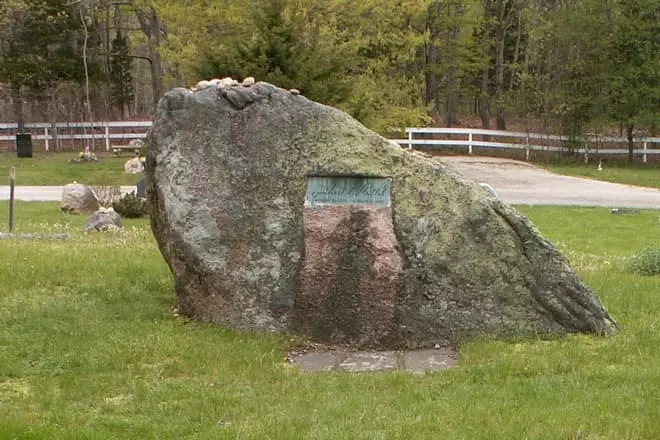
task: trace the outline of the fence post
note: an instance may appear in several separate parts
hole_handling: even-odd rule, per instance
[[[525,155],[525,159],[528,163],[529,159],[530,151],[530,146],[529,133],[526,133]]]
[[[413,135],[412,131],[409,130],[408,133],[408,140],[411,141],[413,140]],[[412,144],[410,141],[408,144],[408,148],[411,149],[412,149]]]
[[[49,138],[48,127],[44,127],[45,145],[45,151],[48,152],[49,150]]]
[[[647,142],[645,141],[643,145],[643,163],[647,163]]]
[[[8,226],[10,234],[13,231],[14,221],[14,209],[15,187],[15,180],[16,172],[15,167],[12,167],[10,171],[10,189],[9,212],[9,224]]]
[[[587,164],[588,164],[589,156],[589,150],[588,143],[585,143],[584,154],[584,163]]]
[[[109,131],[109,127],[107,122],[105,122],[105,139],[106,151],[109,151],[110,149],[110,142]]]
[[[472,132],[469,132],[468,135],[468,154],[471,155],[473,154],[473,146],[472,144],[473,140],[473,136]]]

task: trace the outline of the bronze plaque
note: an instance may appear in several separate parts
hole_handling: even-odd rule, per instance
[[[315,207],[327,205],[372,205],[384,207],[389,207],[391,203],[390,196],[390,186],[391,182],[389,178],[377,177],[345,176],[309,176],[305,204],[306,207]]]

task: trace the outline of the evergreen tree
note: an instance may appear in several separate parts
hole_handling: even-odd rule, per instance
[[[128,37],[122,35],[119,30],[111,43],[110,66],[109,77],[111,85],[113,103],[120,111],[124,120],[129,117],[128,110],[128,106],[134,98],[133,87],[132,64],[132,59],[130,55],[130,49]]]
[[[611,118],[625,127],[628,141],[629,161],[633,161],[634,133],[636,128],[644,126],[654,131],[660,124],[660,3],[656,0],[619,0],[617,13],[613,18],[614,24],[610,42],[608,45],[611,70],[608,79],[609,105]]]
[[[231,45],[217,45],[217,51],[210,47],[204,48],[204,59],[198,69],[198,74],[203,77],[230,76],[239,78],[250,76],[272,83],[284,88],[296,88],[312,99],[333,105],[337,105],[346,100],[349,92],[349,83],[344,76],[346,58],[342,53],[342,48],[334,45],[323,38],[323,30],[320,25],[321,15],[289,0],[271,0],[258,2],[259,6],[253,8],[248,19],[250,34],[241,36]]]
[[[10,15],[9,24],[12,30],[8,40],[2,46],[3,52],[0,58],[0,79],[12,85],[14,102],[22,101],[22,93],[32,90],[42,92],[53,87],[60,81],[82,82],[85,77],[85,69],[81,54],[82,24],[80,16],[67,0],[23,0],[23,6]],[[97,63],[89,63],[90,77],[99,77],[101,72]],[[22,121],[22,110],[15,104],[17,120]]]

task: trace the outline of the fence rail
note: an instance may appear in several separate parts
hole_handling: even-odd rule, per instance
[[[589,154],[628,154],[628,148],[601,148],[601,145],[622,144],[627,144],[627,139],[623,137],[597,136],[596,135],[584,136],[579,139],[586,146],[572,149],[566,146],[556,145],[574,140],[566,136],[549,135],[536,133],[514,132],[497,130],[454,128],[406,128],[408,139],[398,139],[392,140],[401,146],[435,148],[439,147],[452,148],[466,148],[469,155],[473,154],[475,148],[494,148],[523,150],[527,161],[531,151],[569,152],[568,151],[584,154],[586,161]],[[638,148],[633,149],[633,155],[642,155],[642,161],[646,163],[649,155],[660,154],[660,149],[655,147],[660,147],[660,137],[635,138],[635,144]],[[444,137],[445,139],[415,139],[415,135],[427,135]],[[494,142],[489,140],[475,139],[475,136],[501,138],[504,142]],[[464,139],[446,139],[451,136],[460,136]]]
[[[628,154],[627,139],[623,137],[594,136],[585,136],[579,139],[585,147],[571,149],[561,144],[574,140],[564,136],[495,130],[456,128],[406,128],[407,139],[392,139],[402,147],[443,148],[465,148],[470,156],[479,148],[510,149],[524,151],[527,161],[532,151],[563,152],[570,151],[585,155],[585,161],[589,154],[606,154],[610,155]],[[44,141],[45,150],[49,151],[50,143],[54,141],[53,128],[57,128],[59,140],[104,140],[105,150],[110,150],[114,141],[122,141],[145,138],[148,130],[152,126],[152,121],[115,121],[103,122],[26,123],[25,127],[33,136],[34,140]],[[660,136],[635,139],[633,154],[642,156],[642,161],[646,163],[649,155],[660,155]],[[0,123],[0,141],[14,141],[17,128],[17,123]]]
[[[25,123],[24,128],[31,133],[34,140],[39,140],[44,141],[44,147],[46,151],[50,151],[50,143],[54,141],[55,137],[52,132],[54,128],[58,130],[57,139],[62,140],[103,140],[107,151],[111,149],[112,145],[112,141],[117,140],[125,141],[135,139],[142,139],[146,137],[146,131],[152,126],[152,121],[116,121],[112,122],[101,122],[45,123]],[[0,141],[14,141],[16,132],[18,128],[16,123],[0,123],[0,133],[4,132],[15,132],[9,136],[0,134]],[[120,129],[137,129],[138,132],[133,133],[121,132],[114,132]],[[60,130],[67,130],[71,133],[59,133]],[[36,130],[39,134],[34,133]]]

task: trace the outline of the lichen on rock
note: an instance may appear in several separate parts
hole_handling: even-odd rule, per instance
[[[438,159],[404,149],[365,128],[347,114],[260,81],[249,87],[208,87],[196,92],[174,88],[160,101],[148,140],[146,175],[152,226],[160,249],[174,275],[180,313],[233,328],[300,333],[318,341],[362,347],[390,348],[455,345],[474,337],[576,332],[612,333],[617,326],[592,290],[582,283],[561,253],[515,210]],[[351,204],[312,207],[304,205],[309,176],[376,176],[391,181],[390,206]]]

